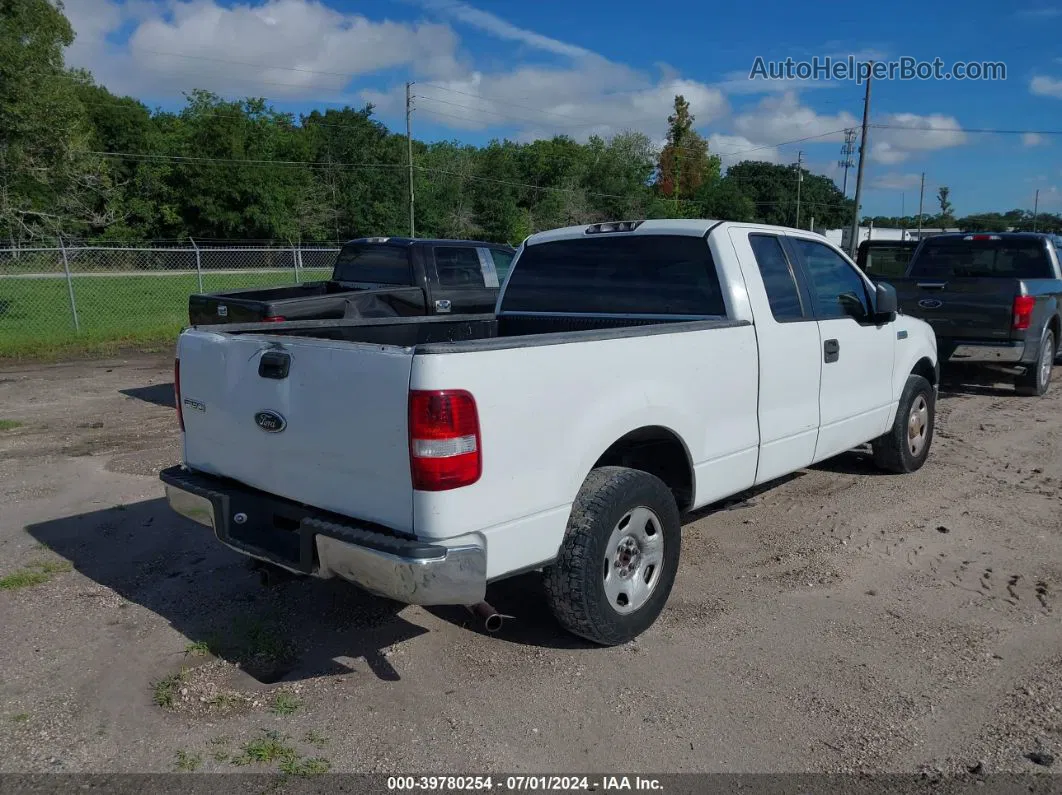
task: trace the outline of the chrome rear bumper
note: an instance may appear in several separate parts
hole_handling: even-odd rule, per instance
[[[170,507],[179,514],[212,529],[220,542],[242,554],[271,563],[294,573],[322,578],[340,577],[374,594],[407,604],[430,605],[467,605],[482,602],[486,591],[486,550],[476,536],[449,540],[442,545],[393,536],[353,524],[341,524],[294,503],[216,478],[175,467],[160,472]],[[278,529],[276,516],[286,518],[289,529]]]

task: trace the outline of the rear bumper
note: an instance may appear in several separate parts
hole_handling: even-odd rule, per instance
[[[1008,365],[1022,363],[1026,347],[1024,341],[1010,342],[996,342],[956,341],[953,350],[947,360],[952,363],[975,363]]]
[[[474,604],[484,599],[486,587],[486,552],[481,542],[469,537],[434,545],[392,534],[381,528],[369,527],[222,479],[175,466],[159,473],[165,486],[168,503],[174,511],[213,530],[219,541],[242,554],[271,563],[294,573],[324,578],[340,577],[372,593],[405,603],[423,605]]]

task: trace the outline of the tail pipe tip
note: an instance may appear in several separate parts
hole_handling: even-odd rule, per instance
[[[467,605],[466,607],[473,615],[482,620],[484,629],[490,633],[497,633],[502,627],[505,619],[513,617],[501,614],[489,604],[485,602],[481,602],[474,605]]]

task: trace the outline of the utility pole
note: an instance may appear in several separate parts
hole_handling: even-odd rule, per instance
[[[797,187],[795,228],[800,228],[800,213],[801,191],[801,187],[803,179],[802,170],[802,151],[798,151],[797,172]]]
[[[415,237],[414,191],[414,171],[412,149],[411,126],[412,104],[412,96],[411,92],[412,82],[406,82],[406,127],[408,162],[409,192],[409,212],[410,234],[411,239]]]
[[[860,205],[861,201],[867,141],[870,105],[872,72],[873,62],[869,63],[865,95],[857,173],[852,224],[851,231],[850,254],[853,260],[856,256],[858,246]]]
[[[925,175],[922,171],[921,178],[918,223],[918,239],[921,240],[923,213],[924,191]]]
[[[844,169],[844,173],[842,193],[847,198],[847,189],[848,171],[854,164],[851,159],[854,152],[855,132],[854,128],[845,129],[845,144],[841,149],[842,159],[838,161],[838,166]]]
[[[1034,205],[1033,232],[1038,232],[1038,205],[1039,189],[1037,189],[1035,193]]]

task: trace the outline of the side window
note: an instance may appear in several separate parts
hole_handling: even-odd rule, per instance
[[[515,255],[514,252],[505,251],[498,249],[489,249],[498,277],[499,283],[503,283],[510,268]]]
[[[750,234],[749,239],[764,284],[772,314],[777,321],[801,320],[805,317],[801,304],[798,285],[779,239],[774,235]]]
[[[870,314],[870,308],[865,283],[858,273],[848,262],[827,246],[815,241],[792,237],[791,241],[802,255],[817,300],[819,316],[824,319],[850,317],[862,321]]]
[[[434,255],[438,277],[441,285],[455,287],[484,287],[485,283],[477,252],[474,248],[456,247],[434,247]]]

